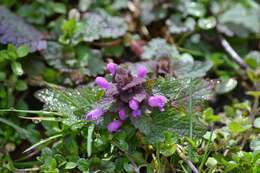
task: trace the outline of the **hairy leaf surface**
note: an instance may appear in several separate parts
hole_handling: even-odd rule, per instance
[[[84,115],[92,109],[93,105],[94,104],[104,95],[103,91],[95,88],[83,87],[84,88],[72,89],[58,89],[54,88],[46,89],[41,90],[36,93],[36,97],[45,103],[44,108],[45,110],[57,112],[64,116],[64,123],[68,125],[73,125],[80,122],[85,119]]]
[[[104,38],[112,38],[114,39],[122,36],[126,33],[127,29],[127,26],[123,19],[119,17],[115,17],[111,16],[104,11],[102,10],[98,10],[100,11],[86,13],[83,18],[84,26],[82,31],[83,37],[84,40],[88,42],[101,39]]]
[[[173,108],[166,107],[165,111],[161,112],[157,110],[153,111],[150,115],[143,115],[137,119],[133,118],[132,117],[132,121],[136,128],[138,128],[141,132],[145,134],[149,142],[153,143],[162,142],[164,138],[164,133],[166,132],[170,132],[179,137],[186,136],[188,136],[189,128],[189,117],[177,111]],[[194,136],[200,137],[205,131],[206,127],[205,125],[194,118],[194,129],[193,127]]]
[[[46,48],[47,44],[45,40],[43,39],[43,35],[38,31],[34,28],[28,24],[21,18],[10,12],[9,10],[2,6],[0,6],[0,43],[5,44],[9,44],[11,43],[18,47],[21,45],[28,45],[30,48],[30,52],[34,52],[38,50],[42,50]]]

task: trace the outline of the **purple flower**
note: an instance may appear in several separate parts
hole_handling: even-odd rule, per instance
[[[141,66],[140,68],[139,66],[138,73],[138,77],[144,78],[145,77],[147,73],[147,69],[143,66]]]
[[[136,100],[132,99],[129,101],[129,107],[133,110],[137,110],[139,108],[139,104]]]
[[[102,109],[98,108],[95,109],[86,114],[86,119],[89,120],[93,120],[97,121],[97,124],[104,113]]]
[[[167,100],[164,96],[159,95],[157,96],[151,96],[148,100],[148,104],[152,107],[157,107],[161,110],[159,111],[164,111],[164,107]]]
[[[141,110],[135,110],[133,111],[132,112],[132,116],[136,118],[140,116],[141,114]]]
[[[107,128],[110,133],[112,133],[118,131],[122,124],[122,121],[118,120],[116,120],[112,121],[112,122],[108,124]]]
[[[117,64],[113,63],[108,63],[107,66],[107,70],[113,75],[115,75],[117,66]]]
[[[125,108],[124,107],[120,107],[119,110],[119,117],[121,120],[125,120],[127,118],[126,115]]]
[[[98,77],[95,79],[95,83],[101,87],[101,88],[106,89],[109,87],[109,82],[103,77]]]

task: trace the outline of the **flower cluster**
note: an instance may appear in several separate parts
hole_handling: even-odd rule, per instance
[[[131,115],[133,118],[137,118],[142,115],[144,108],[150,107],[153,108],[157,108],[161,111],[164,111],[164,107],[167,101],[166,97],[159,95],[153,96],[149,96],[144,87],[144,84],[146,80],[147,74],[147,69],[142,66],[139,67],[136,76],[133,75],[125,68],[113,63],[107,64],[107,69],[112,76],[112,82],[108,82],[104,77],[96,77],[95,82],[98,86],[106,91],[105,97],[101,100],[102,104],[86,114],[86,120],[93,120],[99,123],[104,113],[110,111],[103,107],[105,102],[113,103],[115,102],[118,108],[117,112],[118,116],[117,120],[113,120],[107,127],[108,131],[112,133],[118,131],[119,129],[127,118],[127,115]]]

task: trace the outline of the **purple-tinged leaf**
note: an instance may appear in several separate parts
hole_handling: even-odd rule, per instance
[[[34,52],[40,50],[46,49],[47,45],[47,43],[44,39],[43,34],[38,31],[34,28],[28,24],[21,18],[17,16],[11,12],[3,6],[0,6],[0,43],[5,44],[13,44],[18,47],[22,45],[28,45],[30,48],[30,52]]]
[[[134,77],[131,82],[126,85],[121,89],[123,90],[127,90],[131,88],[135,87],[144,83],[145,81],[145,79],[143,78],[138,77]]]
[[[107,89],[106,90],[106,94],[105,95],[109,97],[112,97],[119,94],[119,92],[116,86],[114,85],[116,84],[111,83]]]
[[[143,101],[143,99],[144,101],[147,96],[147,94],[145,90],[144,89],[134,95],[133,98],[135,100],[139,102],[139,103]]]

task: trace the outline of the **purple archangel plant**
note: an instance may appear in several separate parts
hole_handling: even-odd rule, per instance
[[[167,101],[166,97],[160,95],[152,96],[147,92],[144,85],[146,81],[147,75],[147,69],[142,66],[138,68],[137,76],[132,75],[127,68],[110,62],[107,66],[107,70],[112,76],[111,82],[109,82],[103,77],[96,77],[95,83],[100,87],[105,90],[105,95],[96,108],[86,114],[86,119],[96,121],[96,123],[99,123],[103,115],[107,112],[111,112],[108,107],[104,106],[106,102],[107,103],[116,103],[118,108],[116,111],[118,115],[117,119],[112,121],[107,127],[108,131],[112,133],[118,131],[119,129],[127,118],[127,114],[135,118],[140,117],[146,108],[159,108],[160,111],[164,111],[164,107]]]

